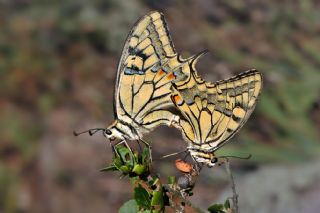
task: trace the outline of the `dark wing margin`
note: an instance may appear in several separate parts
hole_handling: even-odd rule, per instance
[[[161,48],[160,47],[154,48],[159,61],[155,62],[160,64],[160,60],[167,56],[175,55],[176,53],[174,46],[170,37],[168,28],[165,20],[163,14],[157,11],[153,11],[139,19],[134,25],[127,37],[123,49],[118,65],[117,70],[116,81],[114,93],[114,115],[117,119],[117,100],[119,85],[120,77],[122,73],[126,71],[126,62],[129,56],[134,56],[138,54],[142,60],[146,61],[147,59],[140,48],[143,41],[148,38],[148,34],[154,34],[153,38],[157,39],[158,41],[151,40],[152,43],[157,42],[160,44]],[[131,67],[133,71],[141,72],[143,71],[138,69],[140,68],[133,65]]]

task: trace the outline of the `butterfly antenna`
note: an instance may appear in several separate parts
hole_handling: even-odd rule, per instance
[[[90,137],[91,136],[99,131],[102,131],[106,129],[103,128],[93,128],[95,129],[91,129],[80,132],[73,131],[74,136],[78,136],[85,133],[89,133]]]
[[[245,157],[237,156],[230,155],[228,156],[217,156],[217,158],[234,158],[246,160],[250,159],[252,156],[250,153],[249,155]]]
[[[187,152],[187,150],[183,150],[183,151],[173,153],[165,155],[159,158],[160,159],[162,159],[177,155],[183,153]]]

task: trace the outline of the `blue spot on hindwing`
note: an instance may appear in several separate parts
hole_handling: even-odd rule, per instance
[[[162,70],[166,73],[168,73],[167,69],[164,67],[162,67]]]
[[[191,105],[195,103],[194,100],[195,99],[188,99],[190,100],[186,100],[186,103],[189,105]]]
[[[155,73],[158,71],[158,67],[156,66],[155,66],[151,68],[151,71]]]
[[[146,73],[142,70],[133,69],[129,68],[125,68],[124,73],[128,75],[132,75],[136,74],[140,75],[144,75]]]
[[[124,73],[128,75],[133,75],[134,74],[132,69],[128,68],[125,68],[125,69]]]

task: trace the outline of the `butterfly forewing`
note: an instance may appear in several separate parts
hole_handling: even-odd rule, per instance
[[[170,99],[171,89],[171,82],[181,80],[186,78],[186,74],[179,72],[178,68],[183,65],[179,60],[171,40],[166,23],[162,14],[158,12],[152,12],[139,20],[130,33],[125,44],[118,68],[117,81],[115,93],[115,113],[118,120],[131,125],[136,129],[143,129],[147,131],[161,124],[169,124],[174,115],[165,108],[173,106]]]

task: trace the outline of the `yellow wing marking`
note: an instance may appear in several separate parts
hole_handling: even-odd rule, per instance
[[[150,38],[146,38],[146,39],[139,43],[139,44],[136,48],[140,50],[142,50],[148,47],[149,46],[153,47],[151,46],[152,44],[152,42]],[[135,45],[136,46],[131,46],[133,47],[137,46]]]
[[[130,88],[132,84],[132,78],[129,76],[123,76],[121,84],[119,89],[122,95],[120,96],[120,100],[123,105],[124,110],[127,112],[132,112],[132,104],[133,94],[131,89]]]
[[[139,92],[135,95],[134,99],[133,108],[133,114],[138,114],[139,110],[146,104],[149,102],[152,97],[154,89],[152,84],[143,84],[141,88],[141,91],[143,92]]]
[[[186,120],[181,120],[180,123],[180,125],[184,134],[184,135],[189,141],[193,141],[197,140],[195,138],[194,131],[192,127],[189,122],[185,121]]]
[[[129,47],[130,45],[133,49],[134,48],[138,45],[138,41],[139,41],[137,37],[132,37],[129,42]]]
[[[204,111],[201,111],[199,118],[200,127],[201,137],[203,139],[207,138],[208,134],[210,133],[211,125],[210,126],[211,122],[211,119],[212,115],[206,110],[202,110]]]
[[[144,63],[144,67],[150,67],[155,64],[159,62],[159,58],[154,54],[147,58],[146,61]]]

